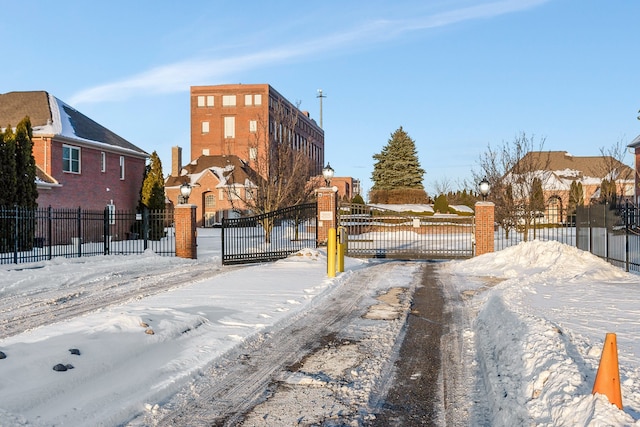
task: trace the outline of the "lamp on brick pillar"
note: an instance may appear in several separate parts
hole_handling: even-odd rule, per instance
[[[188,203],[188,200],[192,190],[191,186],[187,181],[180,186],[180,194],[178,198],[178,203],[180,204],[184,204]]]
[[[482,195],[483,201],[486,200],[486,196],[489,194],[490,190],[490,185],[486,178],[486,176],[479,184],[478,188],[481,195]]]
[[[494,251],[494,224],[495,207],[494,203],[486,201],[486,197],[490,191],[490,183],[484,178],[478,185],[478,189],[483,199],[475,204],[475,254],[477,256]]]
[[[337,195],[338,187],[329,187],[330,182],[334,175],[334,171],[331,167],[329,162],[322,172],[325,182],[325,186],[316,190],[317,198],[317,237],[319,245],[326,244],[330,228],[337,229],[337,203],[338,199]]]
[[[333,178],[334,174],[334,170],[330,165],[328,162],[327,165],[322,171],[322,172],[325,182],[326,187],[329,187],[331,179]]]

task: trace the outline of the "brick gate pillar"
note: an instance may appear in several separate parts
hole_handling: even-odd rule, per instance
[[[494,213],[495,205],[491,202],[482,201],[475,204],[475,244],[476,242],[475,255],[478,256],[487,253],[494,252]]]
[[[197,259],[196,205],[188,204],[177,204],[174,211],[175,234],[176,256],[184,258]]]
[[[337,212],[338,202],[337,187],[322,187],[316,190],[317,198],[317,230],[318,246],[326,245],[328,238],[328,230],[331,228],[337,229]]]

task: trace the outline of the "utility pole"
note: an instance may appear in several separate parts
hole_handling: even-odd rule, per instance
[[[320,115],[319,113],[320,128],[323,128],[323,103],[322,99],[326,97],[326,95],[323,95],[323,93],[322,89],[318,89],[317,91],[318,93],[317,97],[319,98],[320,102]]]

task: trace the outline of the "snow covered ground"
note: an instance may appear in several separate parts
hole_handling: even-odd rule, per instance
[[[475,359],[470,361],[475,367],[479,383],[476,392],[488,397],[489,409],[472,415],[470,425],[512,426],[517,425],[558,426],[640,426],[640,307],[640,277],[625,272],[588,253],[557,242],[533,241],[465,261],[446,263],[440,273],[453,283],[465,297],[474,326],[467,333],[468,343],[476,348]],[[616,333],[617,337],[623,404],[623,412],[610,404],[605,396],[591,394],[605,338],[607,332]]]
[[[347,272],[327,279],[324,253],[312,249],[275,263],[256,266],[221,268],[219,255],[219,229],[198,230],[198,261],[156,256],[152,253],[125,257],[113,256],[54,261],[0,268],[0,351],[7,356],[0,360],[0,426],[22,426],[153,425],[166,404],[189,387],[229,351],[300,319],[350,286],[358,285],[373,298],[399,288],[410,294],[419,266],[347,259]],[[461,296],[470,321],[463,335],[465,349],[462,358],[474,373],[463,407],[470,408],[465,418],[466,425],[565,425],[640,426],[640,405],[639,276],[626,273],[584,252],[558,243],[534,241],[472,259],[439,264],[438,274]],[[624,410],[619,410],[602,396],[590,394],[606,332],[617,333]],[[322,361],[311,358],[309,364],[319,363],[360,379],[349,384],[362,384],[369,374],[382,372],[383,367],[349,367],[365,362],[349,343],[341,343],[342,358],[329,351]],[[350,327],[368,328],[369,345],[389,356],[402,318],[384,325],[364,322]],[[342,384],[342,403],[366,404],[372,385],[356,390],[345,390]],[[318,377],[293,377],[284,381],[318,381]],[[399,306],[405,315],[410,308],[401,297]],[[296,425],[299,418],[292,417],[280,425]],[[327,389],[329,383],[319,381],[315,390]],[[54,371],[57,364],[70,367],[65,371]],[[347,358],[352,364],[341,366]]]

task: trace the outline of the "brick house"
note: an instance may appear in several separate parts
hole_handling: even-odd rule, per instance
[[[119,210],[134,210],[137,205],[148,153],[112,132],[45,91],[0,93],[0,124],[14,126],[27,115],[30,119],[33,130],[33,153],[37,167],[38,206],[42,207],[67,208],[78,208],[100,210],[110,204]]]
[[[244,211],[239,198],[245,196],[247,191],[251,191],[252,184],[247,173],[248,164],[235,155],[203,155],[183,166],[181,164],[181,147],[173,147],[172,154],[172,174],[165,179],[165,193],[171,205],[177,204],[181,184],[188,183],[193,187],[188,203],[196,205],[196,219],[198,227],[212,227],[221,223],[222,218],[237,217]]]
[[[599,198],[601,184],[604,179],[614,180],[616,184],[617,196],[624,198],[632,198],[634,189],[634,173],[632,168],[609,156],[574,156],[564,151],[550,151],[546,152],[528,152],[521,161],[526,165],[538,165],[546,168],[542,170],[532,171],[541,180],[545,202],[545,217],[549,223],[563,222],[567,213],[566,210],[569,205],[569,195],[572,181],[578,182],[582,184],[584,204],[592,203]],[[531,169],[524,166],[524,170]]]

